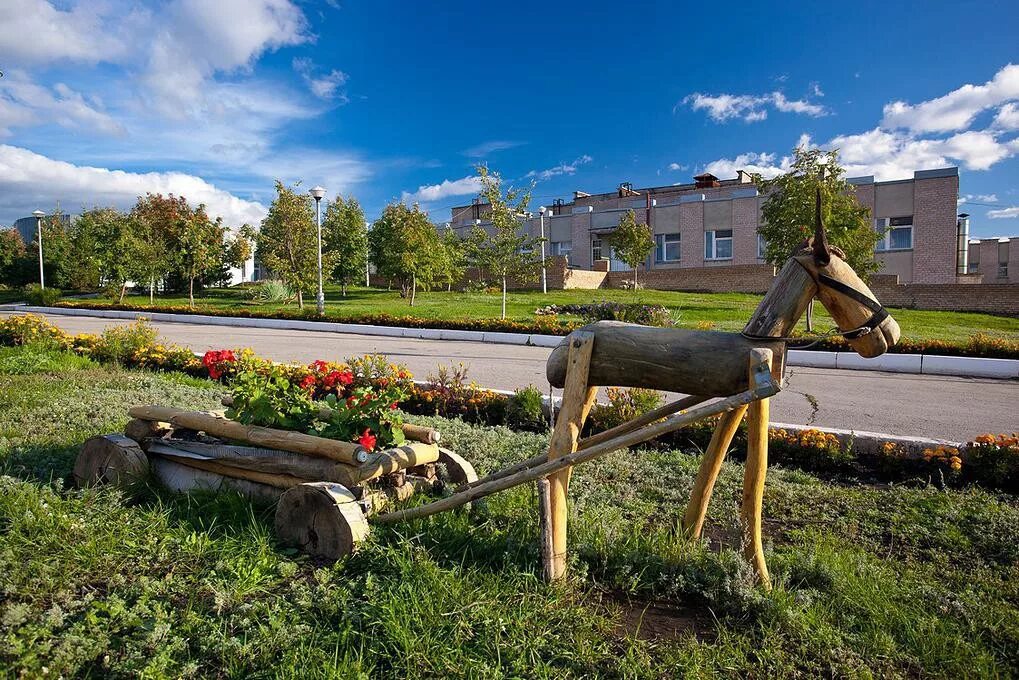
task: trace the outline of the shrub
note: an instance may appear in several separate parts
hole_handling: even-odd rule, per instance
[[[25,286],[23,290],[26,300],[30,304],[40,306],[51,306],[61,298],[62,294],[61,290],[52,287],[42,288],[39,284],[33,283]]]
[[[505,424],[508,399],[504,395],[482,388],[472,381],[467,381],[467,366],[461,363],[456,366],[439,366],[435,375],[429,376],[427,385],[417,386],[412,390],[406,406],[409,412],[425,415],[435,415],[451,418],[461,418],[465,421],[490,425],[498,425]]]
[[[796,432],[788,432],[783,429],[774,429],[769,432],[769,441],[770,453],[775,461],[817,471],[839,471],[847,468],[855,459],[850,448],[843,445],[835,435],[815,429],[807,429]]]
[[[69,340],[69,336],[63,331],[47,322],[42,316],[31,314],[9,316],[5,319],[0,319],[0,344],[17,346],[31,344],[40,344],[52,346],[64,346]]]
[[[593,428],[600,430],[610,429],[651,411],[663,404],[663,397],[659,391],[643,388],[607,388],[606,392],[609,404],[598,404],[593,407],[590,414]]]
[[[257,304],[276,304],[280,305],[289,303],[296,299],[296,295],[289,286],[282,281],[278,280],[268,280],[259,282],[252,286],[248,292],[248,296],[251,301]]]
[[[536,386],[530,385],[526,387],[516,390],[514,394],[508,398],[506,413],[507,424],[517,429],[535,431],[545,431],[549,426],[545,415],[543,394]]]
[[[105,329],[92,349],[92,355],[94,359],[125,365],[134,363],[135,356],[145,349],[157,344],[158,338],[158,333],[145,318],[140,318],[130,324],[122,326],[112,326]]]
[[[999,488],[1010,493],[1019,493],[1019,432],[1009,435],[980,435],[967,445],[964,450],[963,479],[994,488]]]
[[[552,316],[560,314],[568,314],[580,316],[587,323],[603,320],[613,320],[652,326],[666,327],[673,326],[675,322],[667,307],[660,305],[637,304],[613,302],[599,302],[601,303],[579,304],[551,305],[534,310],[536,316]]]

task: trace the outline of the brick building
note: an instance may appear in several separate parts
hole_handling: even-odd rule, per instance
[[[566,256],[571,269],[607,272],[609,286],[630,268],[615,258],[604,237],[615,229],[625,211],[633,210],[638,222],[652,225],[656,250],[643,267],[645,284],[652,288],[750,290],[765,290],[774,270],[763,260],[763,243],[758,234],[763,200],[746,172],[739,171],[736,178],[721,180],[709,174],[697,175],[692,183],[634,189],[626,182],[611,193],[590,194],[577,190],[570,202],[558,200],[546,209],[544,219],[536,214],[521,221],[521,229],[536,237],[544,230],[549,256]],[[878,247],[877,258],[882,264],[881,274],[897,276],[900,283],[935,284],[980,282],[981,276],[967,276],[968,222],[956,215],[959,184],[958,167],[916,171],[911,179],[875,182],[873,177],[851,178],[859,201],[870,209],[876,227],[888,232]],[[473,204],[453,208],[449,225],[461,234],[477,224],[485,228],[488,206],[476,198]],[[984,281],[990,279],[987,268],[992,258],[981,241],[977,258]]]

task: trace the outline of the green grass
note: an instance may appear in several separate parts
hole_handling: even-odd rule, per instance
[[[681,326],[694,327],[701,323],[712,323],[717,330],[738,330],[743,327],[761,299],[759,295],[736,293],[691,293],[643,290],[636,294],[630,291],[606,289],[602,290],[556,290],[544,295],[533,291],[510,292],[507,301],[507,318],[521,321],[534,321],[536,308],[550,304],[583,303],[609,301],[661,304],[669,308]],[[337,318],[371,314],[410,315],[427,319],[476,319],[499,318],[501,311],[501,295],[494,293],[447,292],[443,291],[419,292],[413,307],[395,291],[366,288],[351,288],[344,299],[336,286],[326,290],[326,314]],[[984,332],[1010,338],[1019,338],[1019,319],[978,313],[891,309],[905,336],[913,340],[928,339],[963,342],[975,333]],[[250,304],[243,289],[210,289],[195,300],[200,307],[226,311],[233,309],[269,312],[279,309],[297,311],[296,303],[282,307]],[[815,329],[829,329],[833,324],[821,305],[815,305]],[[188,306],[187,296],[157,297],[157,304],[171,306]],[[133,295],[124,299],[127,304],[148,305],[148,295]],[[305,305],[314,307],[313,297]],[[100,304],[104,300],[88,300]]]
[[[688,544],[670,531],[691,489],[698,458],[676,451],[621,452],[576,469],[571,489],[571,579],[548,587],[537,578],[536,513],[532,489],[520,488],[477,502],[471,512],[451,512],[378,530],[358,554],[336,565],[319,565],[274,544],[271,509],[231,495],[174,496],[152,485],[129,496],[111,489],[74,490],[64,485],[79,443],[90,435],[121,429],[128,405],[148,402],[203,408],[215,407],[221,388],[209,382],[109,368],[30,348],[2,350],[0,363],[0,665],[12,676],[214,677],[818,677],[1001,677],[1019,673],[1019,501],[981,491],[856,484],[846,478],[826,482],[800,471],[772,469],[765,494],[767,551],[777,588],[769,595],[752,586],[748,567],[739,557],[737,513],[742,468],[729,463],[719,480],[705,543]],[[449,443],[484,472],[541,451],[546,437],[431,418]]]

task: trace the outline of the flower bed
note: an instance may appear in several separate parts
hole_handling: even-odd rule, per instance
[[[226,309],[211,307],[163,306],[156,305],[106,304],[85,300],[57,302],[54,306],[73,309],[116,310],[266,319],[282,319],[371,325],[387,327],[424,328],[565,336],[583,324],[558,319],[556,313],[573,313],[566,308],[581,307],[598,307],[601,313],[622,303],[604,303],[596,305],[553,305],[537,310],[535,320],[526,322],[498,319],[428,319],[411,316],[385,314],[319,317],[312,307],[303,312],[292,310],[265,311],[246,309]],[[902,338],[896,346],[888,350],[891,354],[918,354],[988,358],[1019,359],[1019,341],[978,332],[964,342]],[[810,336],[803,336],[803,347],[797,347],[794,340],[790,348],[814,351],[852,351],[842,336],[830,336],[814,342]],[[660,323],[653,323],[653,317],[661,318],[657,305],[630,305],[648,309],[632,312],[635,318],[640,317],[645,321],[631,321],[648,325],[669,325],[664,320]],[[708,331],[714,327],[713,322],[700,322],[696,327]]]
[[[251,350],[212,350],[199,359],[190,350],[160,343],[153,329],[143,321],[127,326],[109,328],[100,335],[70,335],[36,315],[21,315],[0,319],[0,345],[42,344],[125,366],[182,372],[215,380],[231,387],[234,399],[230,416],[243,422],[315,432],[324,436],[359,442],[369,449],[401,442],[400,412],[458,418],[471,423],[533,430],[542,420],[535,412],[533,387],[508,396],[483,388],[468,380],[464,366],[441,368],[423,384],[414,383],[410,372],[377,354],[352,358],[343,363],[281,364],[257,357]],[[961,448],[937,447],[917,457],[890,443],[878,455],[859,455],[841,444],[834,435],[811,429],[792,432],[773,428],[769,434],[771,461],[813,471],[896,480],[921,480],[943,485],[977,484],[1019,494],[1019,435],[981,435]],[[594,406],[585,429],[586,434],[609,429],[661,405],[661,395],[651,389],[608,389],[608,402]],[[670,448],[706,448],[718,418],[704,420],[658,439],[654,444]],[[736,458],[745,447],[745,429],[742,425],[732,445]],[[323,421],[320,416],[323,407],[330,407],[336,415]]]

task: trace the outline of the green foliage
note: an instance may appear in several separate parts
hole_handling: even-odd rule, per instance
[[[0,284],[15,285],[19,282],[20,264],[26,256],[26,248],[19,232],[13,228],[0,228]]]
[[[106,361],[122,365],[127,364],[143,349],[156,344],[159,338],[157,330],[145,319],[139,319],[129,324],[118,326],[108,326],[102,333],[97,344],[93,347],[91,356],[98,361]]]
[[[480,193],[489,206],[488,218],[495,232],[479,247],[477,254],[481,268],[487,270],[502,283],[502,318],[506,318],[507,280],[512,279],[519,283],[526,283],[535,279],[540,265],[540,259],[535,248],[540,246],[540,241],[520,232],[520,216],[526,213],[531,199],[531,187],[524,189],[510,187],[503,190],[501,176],[497,173],[491,172],[484,166],[478,166],[478,177],[481,188]]]
[[[357,200],[352,196],[346,199],[338,195],[335,199],[327,205],[322,225],[322,232],[324,256],[329,253],[332,266],[329,272],[329,278],[341,285],[344,296],[348,286],[364,280],[368,256],[368,232],[363,211]]]
[[[590,415],[592,426],[600,430],[607,430],[622,424],[653,410],[663,404],[663,395],[656,390],[641,388],[613,388],[606,389],[608,404],[596,404],[592,409]]]
[[[25,286],[23,289],[25,300],[30,304],[38,306],[51,306],[62,297],[62,291],[56,288],[50,287],[43,288],[37,283],[32,283]]]
[[[636,290],[636,268],[647,260],[654,248],[654,238],[650,226],[637,223],[634,210],[628,210],[621,219],[618,226],[608,237],[608,241],[618,258],[630,266],[634,272],[634,286]]]
[[[548,429],[549,424],[544,411],[544,398],[542,392],[533,384],[517,390],[509,397],[506,409],[506,416],[507,424],[515,429],[535,431],[544,431]]]
[[[233,375],[231,385],[232,404],[226,414],[228,418],[246,424],[300,431],[306,431],[315,420],[315,405],[307,389],[291,379],[284,367],[277,365],[243,366]]]
[[[42,218],[43,254],[43,264],[46,284],[59,288],[68,287],[71,283],[71,276],[76,258],[71,240],[70,227],[63,218],[64,216],[58,206],[53,213]],[[32,242],[26,249],[26,262],[22,265],[25,271],[33,272],[25,280],[38,281],[38,230],[34,230]]]
[[[317,286],[317,230],[313,202],[311,197],[286,186],[281,181],[276,181],[276,197],[273,201],[257,235],[257,256],[264,265],[296,292],[299,306],[304,307],[303,292],[315,290]],[[326,260],[322,263],[325,271]]]
[[[247,294],[250,300],[256,304],[269,305],[281,305],[286,304],[296,299],[296,295],[290,287],[284,282],[280,280],[265,280],[260,281],[248,290]]]
[[[445,267],[442,244],[437,231],[417,205],[409,207],[401,203],[394,203],[386,206],[381,217],[373,225],[368,236],[371,261],[374,263],[379,274],[399,284],[402,293],[413,307],[417,288],[428,289],[442,278]]]
[[[829,244],[839,247],[845,254],[845,260],[865,280],[880,267],[874,256],[875,247],[881,236],[873,227],[869,210],[858,202],[855,195],[855,187],[846,181],[845,169],[838,163],[838,150],[828,151],[799,147],[794,152],[794,157],[790,171],[769,180],[755,174],[754,181],[759,191],[767,197],[762,206],[762,223],[758,231],[765,240],[765,259],[780,268],[786,261],[814,231],[816,189],[820,187],[822,195],[823,219]],[[820,178],[823,165],[825,178]]]

